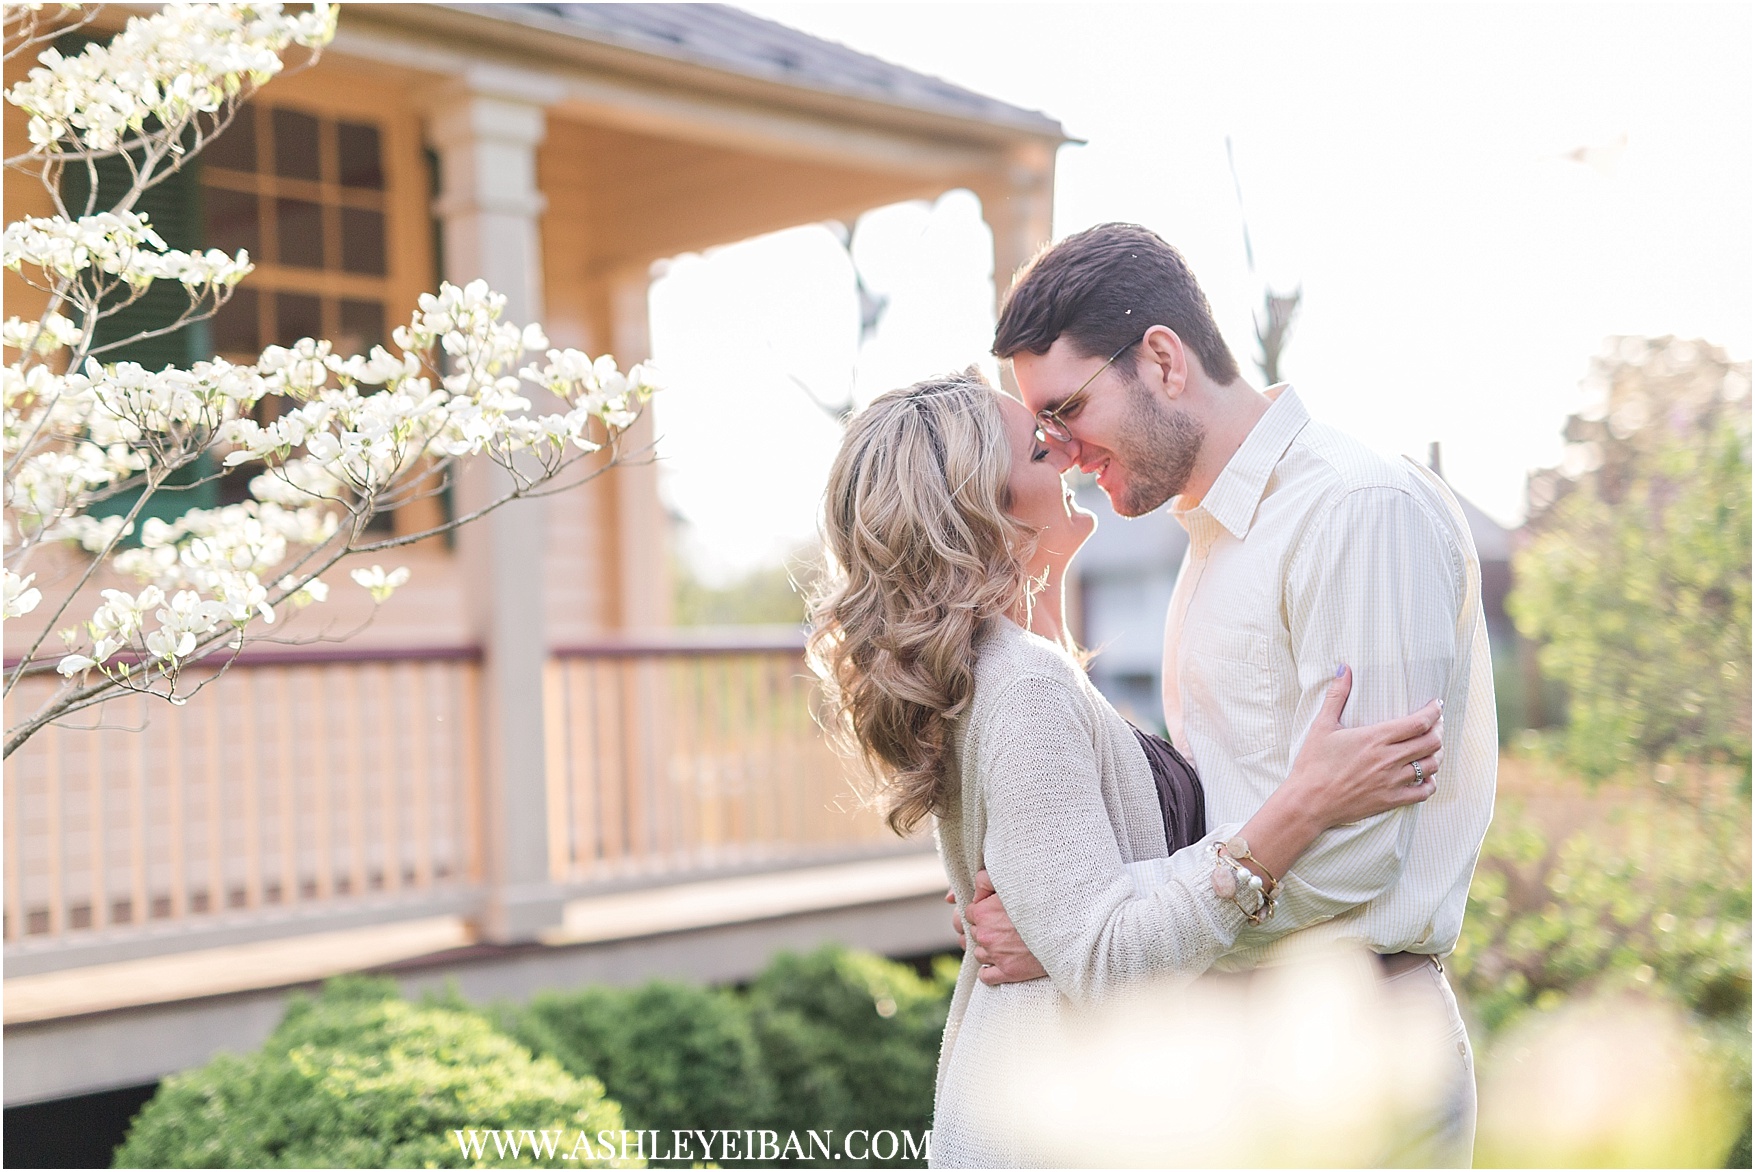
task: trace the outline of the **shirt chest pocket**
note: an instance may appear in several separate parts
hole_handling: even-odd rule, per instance
[[[1273,747],[1276,724],[1275,699],[1271,671],[1271,650],[1268,637],[1262,633],[1230,628],[1204,631],[1187,640],[1187,657],[1183,666],[1188,701],[1185,716],[1198,716],[1199,723],[1216,742],[1214,748],[1239,761],[1263,754]]]

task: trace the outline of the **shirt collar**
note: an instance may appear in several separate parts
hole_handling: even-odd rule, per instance
[[[1275,466],[1311,417],[1289,383],[1267,390],[1273,401],[1229,460],[1201,502],[1185,509],[1173,505],[1173,511],[1186,526],[1192,514],[1204,512],[1240,541],[1246,537]]]

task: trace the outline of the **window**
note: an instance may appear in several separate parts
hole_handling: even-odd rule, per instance
[[[256,102],[242,107],[231,127],[202,152],[201,184],[208,246],[231,252],[248,249],[257,269],[212,323],[212,345],[221,356],[249,362],[267,345],[288,345],[302,337],[329,338],[341,354],[361,353],[388,341],[386,309],[392,298],[388,246],[388,196],[382,134],[377,124]]]
[[[132,360],[157,370],[168,364],[186,366],[217,354],[236,363],[254,363],[267,345],[289,345],[303,337],[328,338],[340,354],[366,353],[373,345],[389,345],[389,329],[433,282],[427,225],[430,196],[420,153],[418,122],[393,87],[365,83],[341,87],[314,74],[278,82],[304,88],[284,104],[254,101],[241,106],[226,131],[210,139],[189,166],[144,194],[139,204],[172,248],[247,250],[256,268],[214,318],[104,354],[105,361]],[[99,328],[100,343],[161,327],[188,305],[181,287],[165,282]],[[244,465],[213,481],[153,498],[146,512],[170,521],[187,508],[242,500],[260,465]],[[443,521],[441,500],[417,499],[373,521],[376,529],[413,533]],[[100,199],[129,185],[126,162],[112,158],[98,163]],[[67,168],[64,193],[70,203],[84,203],[84,168]],[[205,459],[179,479],[196,480],[211,474],[213,463]],[[93,512],[127,511],[134,501],[123,495]]]
[[[230,128],[203,151],[201,178],[207,245],[230,253],[245,248],[257,267],[212,322],[213,351],[233,361],[252,362],[268,345],[289,345],[304,337],[328,338],[343,357],[388,343],[387,307],[392,300],[388,242],[388,191],[381,127],[369,121],[256,102],[242,106]],[[226,499],[241,499],[260,465],[246,464],[227,477]],[[392,515],[382,512],[371,521],[372,530],[389,531],[399,527]]]

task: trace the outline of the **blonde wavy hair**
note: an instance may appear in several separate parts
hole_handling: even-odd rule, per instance
[[[823,684],[823,725],[838,748],[861,761],[874,784],[873,796],[893,831],[905,836],[927,816],[944,814],[950,795],[951,726],[973,697],[976,640],[986,624],[1027,602],[1027,567],[1035,534],[1009,514],[1010,447],[995,390],[972,368],[881,395],[852,419],[830,473],[824,507],[825,570],[814,593],[808,658]]]

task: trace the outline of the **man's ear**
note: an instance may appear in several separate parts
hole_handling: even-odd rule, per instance
[[[1136,368],[1136,377],[1150,390],[1164,395],[1171,400],[1179,399],[1189,384],[1189,355],[1180,337],[1166,325],[1154,325],[1144,335]]]

